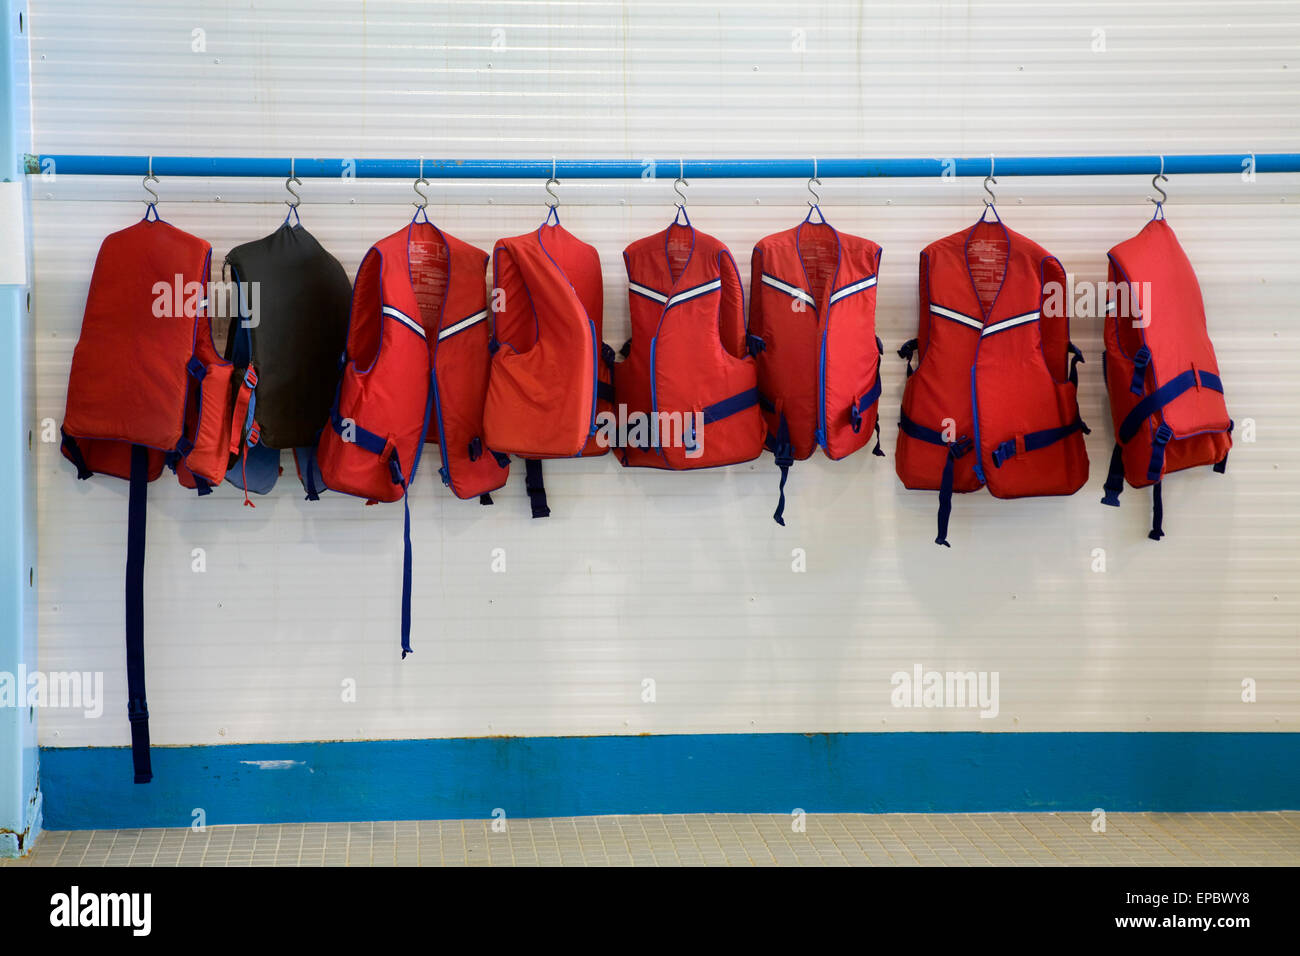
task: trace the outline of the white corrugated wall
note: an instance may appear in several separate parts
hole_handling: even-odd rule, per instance
[[[792,471],[786,529],[771,522],[777,475],[771,460],[696,475],[626,471],[609,458],[547,465],[553,517],[530,521],[519,472],[491,509],[453,499],[426,468],[412,492],[417,654],[397,659],[402,510],[334,495],[308,504],[290,473],[252,510],[230,486],[200,501],[166,478],[150,486],[146,623],[153,739],[160,744],[512,734],[917,730],[1300,730],[1300,553],[1297,215],[1300,175],[1174,177],[1167,212],[1199,273],[1233,418],[1255,422],[1255,443],[1237,442],[1226,477],[1201,469],[1166,482],[1166,541],[1148,541],[1149,494],[1127,490],[1120,511],[1098,505],[1111,439],[1100,372],[1100,322],[1077,318],[1072,334],[1087,354],[1080,396],[1093,474],[1074,498],[998,502],[982,492],[955,500],[950,550],[933,546],[936,494],[903,491],[889,457],[798,463]],[[551,3],[137,2],[35,4],[31,15],[35,144],[42,153],[457,157],[693,157],[1252,152],[1300,150],[1300,9],[1295,2],[931,3]],[[54,442],[38,448],[40,667],[106,672],[105,717],[47,710],[40,734],[45,746],[125,744],[122,612],[127,485],[107,478],[79,483]],[[139,180],[61,176],[35,181],[37,415],[56,423],[99,240],[141,215]],[[822,204],[833,225],[883,243],[878,323],[887,346],[882,419],[894,422],[904,371],[891,352],[915,332],[917,252],[980,214],[979,181],[826,181]],[[1004,220],[1054,252],[1081,281],[1105,279],[1105,251],[1148,219],[1144,178],[1002,180],[997,191]],[[672,169],[653,181],[562,184],[564,225],[601,250],[606,290],[605,339],[621,344],[629,328],[621,248],[668,222]],[[410,183],[308,180],[302,220],[353,274],[366,248],[409,218]],[[162,181],[163,216],[226,250],[274,229],[284,214],[280,181]],[[802,181],[695,182],[688,189],[693,223],[729,243],[746,278],[753,242],[804,216]],[[442,228],[481,247],[534,226],[543,212],[541,182],[435,182],[430,213]],[[891,673],[925,669],[1000,672],[1001,714],[890,707]],[[1241,702],[1244,679],[1257,681],[1258,703]],[[192,549],[205,549],[206,572],[192,571]],[[807,572],[791,571],[794,548],[806,552]],[[506,572],[492,572],[493,549],[504,549]]]

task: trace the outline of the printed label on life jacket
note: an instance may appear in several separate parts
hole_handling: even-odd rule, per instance
[[[1008,244],[1005,238],[972,238],[967,245],[967,258],[970,274],[978,296],[985,311],[989,310],[1000,289],[1005,273],[1008,254]]]
[[[447,249],[441,242],[412,240],[409,247],[409,261],[412,284],[421,313],[421,319],[426,332],[437,332],[440,327],[441,310],[448,282],[449,270],[449,257]]]

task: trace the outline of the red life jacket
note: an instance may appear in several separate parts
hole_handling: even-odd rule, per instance
[[[896,457],[897,472],[906,488],[940,490],[937,543],[945,546],[952,491],[969,492],[986,485],[995,498],[1073,494],[1087,481],[1088,463],[1077,403],[1077,364],[1083,356],[1069,341],[1068,314],[1044,314],[1044,301],[1055,289],[1054,302],[1064,303],[1066,274],[1059,261],[1034,242],[1004,226],[996,217],[931,244],[920,255],[920,311],[918,335],[898,352],[908,363]],[[920,356],[914,373],[910,361],[914,352]]]
[[[734,259],[724,243],[691,227],[688,218],[684,225],[675,220],[666,230],[633,243],[625,249],[632,335],[625,347],[615,378],[616,398],[631,427],[619,454],[623,465],[692,470],[753,460],[762,452],[765,428],[758,404],[756,364],[747,351],[742,285]]]
[[[415,222],[376,243],[363,258],[355,281],[343,373],[331,415],[331,426],[323,430],[317,452],[326,487],[371,500],[405,502],[402,656],[410,652],[411,545],[407,490],[414,479],[425,440],[438,442],[442,462],[438,474],[459,498],[482,496],[506,483],[508,458],[493,453],[484,441],[481,417],[489,361],[485,253],[437,229],[427,220]]]
[[[493,250],[492,362],[483,414],[485,436],[493,449],[526,459],[526,484],[534,518],[548,516],[540,459],[602,455],[609,448],[596,437],[598,412],[610,408],[612,351],[602,341],[603,286],[598,251],[564,230],[554,209],[536,231],[498,241]]]
[[[880,358],[884,347],[875,333],[876,284],[882,248],[870,240],[838,232],[826,223],[806,220],[797,227],[764,238],[753,249],[750,301],[749,344],[757,357],[760,403],[766,419],[767,442],[781,471],[780,496],[774,519],[783,526],[784,490],[789,468],[793,461],[808,459],[818,445],[834,461],[865,447],[874,429],[877,437],[874,454],[883,457],[879,441],[878,400],[881,391]]]
[[[1168,473],[1211,463],[1217,473],[1225,472],[1233,423],[1228,414],[1214,348],[1208,336],[1204,306],[1196,274],[1175,235],[1161,214],[1134,236],[1110,249],[1108,278],[1117,298],[1106,306],[1104,370],[1116,439],[1102,503],[1117,506],[1125,478],[1133,487],[1153,486],[1154,512],[1151,540],[1162,538],[1161,480]]]
[[[184,484],[206,494],[222,478],[230,460],[230,448],[240,443],[242,418],[232,421],[233,366],[219,357],[212,341],[206,301],[211,248],[205,241],[156,218],[147,218],[104,239],[96,260],[79,338],[73,355],[62,435],[62,454],[76,465],[78,478],[85,479],[98,471],[130,481],[126,581],[126,625],[128,702],[136,783],[152,780],[143,648],[143,574],[147,485],[169,464]],[[240,388],[241,400],[247,402],[250,388]]]

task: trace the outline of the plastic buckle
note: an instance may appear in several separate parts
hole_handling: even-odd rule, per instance
[[[793,466],[793,446],[788,443],[784,443],[774,450],[774,455],[775,463],[778,467],[787,468]]]
[[[955,459],[959,459],[972,450],[973,444],[969,438],[963,436],[957,440],[948,444],[949,455]]]
[[[255,387],[257,383],[257,375],[253,367],[249,366],[246,370],[244,377],[244,384],[251,389]]]
[[[450,480],[449,469],[445,466],[439,468],[438,473],[444,485],[450,486]]]
[[[205,378],[207,370],[205,364],[196,357],[191,357],[186,366],[187,371],[191,377],[200,382]]]
[[[260,426],[255,422],[249,430],[246,442],[247,446],[251,448],[257,445],[260,439]]]
[[[128,715],[130,723],[134,723],[148,720],[149,714],[147,704],[147,700],[143,698],[130,698],[128,701]]]
[[[194,449],[194,442],[187,437],[182,436],[176,447],[177,453],[182,457],[186,456]]]
[[[1017,446],[1015,440],[1008,440],[999,444],[992,453],[992,457],[995,467],[1000,468],[1003,462],[1015,456],[1017,450]]]
[[[1146,346],[1142,346],[1136,352],[1134,358],[1134,368],[1140,371],[1144,370],[1150,362],[1151,354],[1149,350]]]
[[[1166,445],[1174,436],[1173,430],[1165,423],[1161,423],[1156,430],[1153,442],[1156,445]]]
[[[755,357],[760,353],[764,352],[766,348],[765,340],[759,336],[746,333],[746,348],[750,356]]]
[[[494,354],[500,349],[500,342],[493,336],[489,339],[488,350],[490,355]]]
[[[862,416],[858,406],[860,400],[855,396],[849,410],[849,414],[852,431],[856,434],[860,432],[862,421]]]
[[[476,435],[469,443],[468,454],[470,462],[477,461],[480,456],[481,458],[483,445],[480,437]]]

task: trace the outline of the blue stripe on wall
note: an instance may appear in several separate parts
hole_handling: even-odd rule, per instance
[[[510,818],[638,813],[750,812],[1041,811],[1139,811],[1278,810],[1300,808],[1300,734],[1272,733],[894,733],[475,738],[154,748],[155,782],[134,786],[127,748],[48,748],[41,752],[48,829],[187,827],[201,807],[208,825],[320,821],[485,818],[501,807]]]

